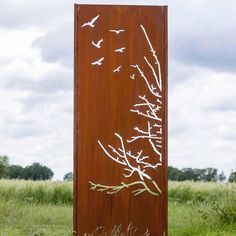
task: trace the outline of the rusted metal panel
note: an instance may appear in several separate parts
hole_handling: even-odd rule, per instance
[[[75,115],[74,170],[75,174],[74,189],[74,231],[76,235],[106,235],[111,235],[112,230],[122,227],[122,231],[130,235],[142,235],[167,236],[167,6],[124,6],[90,5],[75,5]]]

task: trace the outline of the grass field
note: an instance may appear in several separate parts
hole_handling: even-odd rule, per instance
[[[72,236],[72,183],[58,182],[49,182],[13,181],[0,180],[0,236]],[[169,184],[169,236],[236,236],[236,185],[230,184],[202,183],[193,183],[189,182],[181,183],[175,183],[173,182]]]

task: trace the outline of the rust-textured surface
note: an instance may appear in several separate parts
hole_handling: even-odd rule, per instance
[[[120,228],[129,235],[142,235],[167,236],[167,7],[149,6],[115,6],[93,5],[75,5],[75,113],[74,170],[75,174],[74,185],[74,235],[106,235],[111,235],[112,230]]]

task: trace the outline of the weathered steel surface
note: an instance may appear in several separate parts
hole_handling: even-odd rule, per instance
[[[75,115],[74,170],[75,174],[74,185],[74,230],[76,235],[102,235],[104,231],[110,235],[113,228],[120,226],[123,232],[128,231],[130,235],[140,235],[167,236],[167,7],[125,6],[75,5]]]

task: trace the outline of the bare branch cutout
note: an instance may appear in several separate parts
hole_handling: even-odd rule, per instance
[[[161,191],[155,182],[153,181],[154,186],[156,187],[156,191],[152,191],[146,184],[144,181],[138,181],[127,184],[126,184],[123,182],[121,182],[121,184],[117,186],[108,186],[94,183],[90,181],[89,182],[91,185],[90,190],[94,190],[107,193],[108,194],[115,194],[122,190],[122,189],[131,187],[132,186],[139,185],[136,190],[133,190],[132,193],[136,196],[146,191],[151,194],[155,196],[158,196],[161,192]]]
[[[149,79],[147,77],[144,73],[140,65],[135,64],[130,66],[137,70],[137,76],[140,76],[146,85],[150,94],[141,95],[137,96],[139,100],[137,104],[134,104],[130,112],[135,113],[139,116],[143,117],[146,120],[147,124],[146,128],[134,127],[135,133],[132,137],[124,139],[119,133],[113,133],[118,138],[120,143],[117,147],[110,145],[103,145],[99,139],[98,144],[109,159],[122,166],[123,166],[123,176],[128,179],[131,178],[138,178],[137,181],[124,183],[126,182],[124,181],[117,185],[111,185],[113,186],[95,183],[89,180],[90,190],[101,192],[108,194],[116,194],[124,189],[132,188],[132,194],[135,196],[146,192],[154,196],[159,196],[162,192],[158,185],[151,175],[152,172],[146,170],[149,169],[157,170],[162,164],[162,153],[163,131],[162,133],[163,126],[160,114],[162,107],[162,88],[161,67],[158,58],[144,27],[140,25],[141,29],[144,34],[146,40],[154,62],[154,67],[145,55],[144,57],[144,62],[151,71],[153,78]],[[127,145],[132,147],[132,143],[139,141],[137,140],[142,140],[150,146],[154,154],[152,157],[145,155],[143,150],[136,152],[127,149]],[[149,100],[150,95],[156,102],[153,103]],[[129,78],[134,79],[135,73]]]
[[[150,50],[154,59],[156,66],[157,64],[158,73],[158,77],[155,75],[154,76],[156,80],[156,82],[161,92],[162,90],[162,83],[161,72],[161,68],[160,63],[157,57],[156,52],[153,48],[153,47],[146,32],[145,28],[141,25],[141,27],[143,31],[150,48]],[[147,59],[145,59],[146,61],[152,69],[152,70],[154,73],[155,74],[155,70],[153,68],[150,63],[147,62]]]

